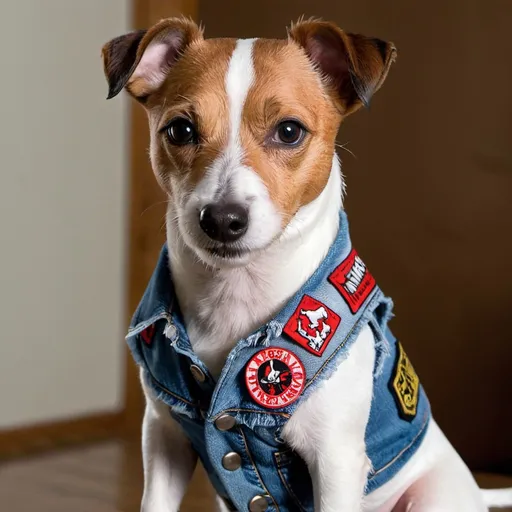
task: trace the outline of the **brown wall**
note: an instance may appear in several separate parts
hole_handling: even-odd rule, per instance
[[[386,292],[395,299],[397,318],[391,323],[395,333],[405,343],[430,397],[437,420],[471,467],[512,471],[512,381],[509,374],[512,361],[511,309],[512,301],[512,39],[509,35],[512,6],[509,0],[478,1],[464,0],[417,2],[370,0],[337,1],[227,0],[201,0],[199,19],[205,23],[207,36],[262,37],[284,37],[287,24],[302,14],[318,16],[338,22],[343,28],[395,41],[399,51],[398,61],[368,111],[357,114],[343,125],[339,139],[358,157],[341,152],[348,184],[347,207],[356,244]]]

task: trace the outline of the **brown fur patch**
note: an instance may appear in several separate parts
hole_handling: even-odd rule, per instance
[[[394,44],[359,34],[347,33],[332,23],[313,19],[312,20],[300,21],[292,26],[289,33],[290,37],[300,45],[314,64],[324,75],[324,82],[344,115],[348,115],[354,112],[362,106],[367,106],[373,94],[380,88],[386,77],[391,65],[396,60],[396,49]]]
[[[187,179],[192,187],[199,182],[208,166],[219,156],[227,144],[229,129],[229,110],[225,82],[229,61],[235,47],[236,39],[213,39],[192,43],[178,62],[161,88],[148,99],[147,107],[154,139],[153,158],[155,167],[159,174],[173,172],[188,173]],[[174,117],[185,117],[193,121],[198,130],[200,139],[198,146],[174,146],[168,142],[165,133],[159,133]]]
[[[341,118],[334,104],[325,91],[303,50],[292,41],[267,40],[256,40],[253,51],[255,82],[248,94],[244,108],[241,129],[241,137],[246,164],[259,174],[269,191],[271,198],[283,215],[286,224],[299,208],[315,199],[326,185],[331,168],[335,140]],[[285,119],[296,119],[304,125],[308,132],[303,142],[296,147],[284,147],[268,143],[268,138],[279,122]]]

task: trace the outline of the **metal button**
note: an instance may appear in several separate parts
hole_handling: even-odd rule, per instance
[[[253,497],[249,504],[249,511],[252,512],[264,512],[268,509],[268,504],[267,495],[258,495],[254,497]]]
[[[236,425],[236,421],[234,417],[228,414],[224,414],[220,416],[215,420],[215,425],[219,431],[227,431],[231,429]]]
[[[206,381],[206,376],[199,366],[193,364],[190,366],[190,370],[194,378],[198,383],[202,383]]]
[[[225,469],[230,471],[234,471],[240,468],[242,463],[241,457],[238,453],[234,452],[228,452],[222,459],[222,464]]]
[[[167,338],[173,341],[177,333],[177,329],[175,325],[171,323],[168,323],[165,328],[164,330],[164,334],[166,337]]]

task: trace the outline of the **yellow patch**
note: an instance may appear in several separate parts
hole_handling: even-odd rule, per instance
[[[400,412],[404,419],[411,420],[416,416],[420,385],[419,379],[414,369],[401,344],[397,341],[398,356],[394,376],[391,383]]]

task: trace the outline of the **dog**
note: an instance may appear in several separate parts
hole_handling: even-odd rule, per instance
[[[482,491],[433,418],[427,397],[406,354],[387,326],[392,307],[350,242],[343,204],[344,183],[334,145],[341,121],[368,103],[383,83],[397,54],[393,43],[345,32],[332,23],[317,20],[301,20],[289,29],[287,40],[204,39],[202,29],[188,19],[170,18],[150,28],[119,36],[105,45],[102,52],[110,99],[125,89],[147,110],[150,130],[150,158],[157,181],[168,196],[167,239],[153,277],[132,321],[127,340],[141,371],[141,381],[147,400],[142,439],[145,482],[141,508],[142,512],[177,512],[199,456],[217,492],[219,510],[353,512],[359,511],[482,512],[489,506],[512,503],[512,490]]]
[[[327,322],[323,321],[329,318],[325,307],[321,306],[316,310],[301,310],[299,315],[306,317],[307,328],[315,334],[309,332],[303,327],[301,317],[297,321],[297,332],[309,341],[309,346],[319,352],[331,330],[330,326]]]

